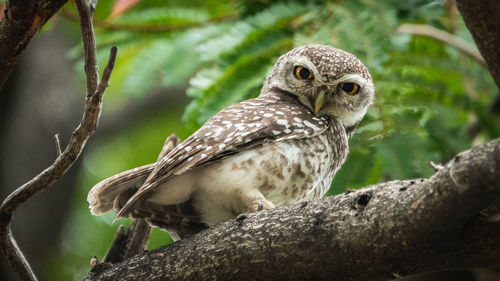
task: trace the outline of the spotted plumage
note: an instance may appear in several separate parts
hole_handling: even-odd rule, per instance
[[[211,225],[239,214],[291,203],[301,200],[321,197],[328,189],[335,174],[345,160],[348,152],[348,137],[363,117],[374,98],[374,87],[367,69],[356,57],[344,51],[321,45],[308,45],[294,49],[281,57],[270,73],[258,98],[247,100],[224,109],[209,120],[196,132],[174,148],[155,163],[124,172],[99,183],[89,193],[88,200],[93,214],[100,214],[115,208],[119,216],[146,218],[151,224],[183,234],[183,226],[188,222]]]

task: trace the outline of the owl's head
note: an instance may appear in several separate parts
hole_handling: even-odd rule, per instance
[[[280,57],[269,74],[262,90],[261,95],[269,94],[276,90],[285,91],[297,96],[300,101],[316,114],[334,116],[347,128],[354,128],[361,120],[374,99],[374,85],[371,77],[366,67],[353,55],[345,51],[328,46],[311,44],[296,48]]]

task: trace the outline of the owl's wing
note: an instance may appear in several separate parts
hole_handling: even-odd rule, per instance
[[[223,110],[210,119],[197,131],[160,160],[142,186],[128,201],[119,212],[117,217],[125,216],[129,213],[134,203],[160,184],[168,181],[171,177],[182,174],[190,169],[238,152],[249,147],[258,146],[266,142],[272,142],[287,139],[309,138],[324,132],[329,127],[329,120],[323,117],[316,116],[311,112],[296,99],[284,94],[280,95],[260,97],[238,103]]]

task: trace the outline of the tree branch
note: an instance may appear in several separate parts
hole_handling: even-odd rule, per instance
[[[486,63],[481,55],[477,49],[472,45],[459,37],[447,32],[428,25],[422,24],[402,24],[397,30],[397,32],[428,37],[442,42],[453,47],[457,49],[466,55],[470,56],[482,65],[486,67]]]
[[[500,1],[480,0],[456,0],[458,10],[459,10],[464,20],[467,27],[471,33],[478,48],[485,60],[489,70],[498,88],[500,89],[500,21],[498,17],[500,14]]]
[[[93,94],[97,88],[99,81],[99,70],[97,62],[97,55],[95,39],[94,32],[92,24],[92,15],[95,8],[92,3],[87,4],[87,2],[83,1],[75,1],[76,6],[78,10],[79,20],[82,34],[84,53],[84,67],[86,75],[87,87],[87,97]]]
[[[0,90],[12,71],[18,57],[28,44],[33,36],[62,6],[68,0],[44,0],[40,1],[34,0],[29,0],[15,1],[11,0],[6,2],[6,7],[3,17],[0,22],[0,56]]]
[[[500,262],[500,223],[489,223],[481,220],[479,212],[500,196],[500,138],[458,155],[430,178],[382,183],[320,200],[303,202],[266,211],[249,214],[246,218],[224,222],[191,237],[144,254],[133,257],[125,262],[103,271],[93,270],[85,280],[311,280],[386,280],[401,276],[446,269],[495,266]]]
[[[87,140],[96,129],[101,109],[102,101],[102,97],[107,86],[116,59],[117,47],[112,47],[107,65],[103,73],[102,80],[99,84],[95,77],[98,77],[98,71],[96,67],[86,68],[87,80],[93,81],[87,84],[87,96],[83,116],[79,125],[73,133],[66,148],[57,158],[54,163],[28,182],[21,186],[8,196],[0,207],[0,246],[14,270],[21,280],[36,280],[36,277],[25,257],[23,255],[11,233],[10,224],[14,213],[20,205],[36,194],[43,190],[62,177],[77,159],[81,152]],[[94,35],[88,36],[92,32],[91,21],[81,21],[86,23],[81,25],[82,33],[88,35],[83,37],[85,48],[85,65],[93,65],[95,62],[95,41],[91,40]],[[86,0],[77,0],[77,6],[83,18],[90,16],[92,8],[88,6]]]

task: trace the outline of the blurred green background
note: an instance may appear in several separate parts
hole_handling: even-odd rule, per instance
[[[88,263],[92,256],[103,257],[120,223],[128,224],[129,220],[121,219],[113,225],[114,212],[97,218],[90,214],[86,200],[87,193],[94,184],[118,172],[155,161],[166,137],[172,133],[184,139],[220,109],[239,101],[257,96],[268,71],[279,56],[294,47],[310,43],[326,44],[352,52],[369,68],[376,86],[376,101],[350,141],[350,153],[347,161],[336,176],[328,195],[338,194],[346,190],[393,179],[405,179],[431,176],[433,172],[428,165],[428,161],[445,162],[457,153],[493,138],[500,137],[499,93],[484,65],[442,41],[398,31],[401,25],[411,23],[429,26],[448,32],[474,47],[473,41],[452,1],[408,0],[369,1],[365,0],[343,1],[298,1],[234,0],[220,1],[100,0],[95,13],[95,28],[99,62],[102,69],[106,62],[110,47],[115,44],[119,49],[118,57],[104,101],[104,111],[101,121],[105,134],[99,134],[89,143],[76,170],[75,191],[71,194],[56,248],[37,267],[39,275],[45,280],[81,280],[89,271]],[[66,59],[72,62],[80,93],[85,89],[79,28],[75,6],[70,1],[45,28],[44,33],[60,30],[73,46],[65,51]],[[154,248],[172,242],[167,233],[154,229],[148,248]]]

